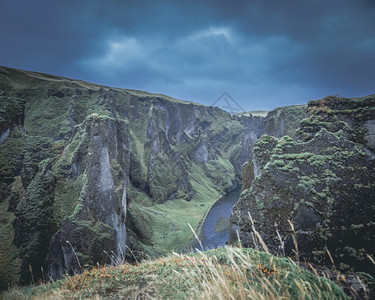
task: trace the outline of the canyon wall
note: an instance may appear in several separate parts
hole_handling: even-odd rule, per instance
[[[187,224],[170,219],[172,214],[191,214],[197,223],[212,202],[241,181],[242,166],[249,156],[254,143],[264,132],[263,117],[236,116],[219,109],[146,92],[105,87],[67,78],[0,67],[0,180],[1,190],[0,199],[1,211],[0,228],[1,236],[0,251],[2,288],[13,282],[30,283],[32,273],[35,280],[45,277],[57,279],[67,272],[72,274],[87,266],[145,257],[181,248],[192,236]],[[169,239],[171,235],[178,237],[178,242]],[[165,206],[171,210],[164,212]]]
[[[375,149],[374,144],[375,96],[348,99],[331,96],[308,103],[308,117],[301,121],[298,129],[293,136],[286,136],[279,138],[265,135],[256,142],[249,160],[244,169],[244,180],[245,186],[238,202],[233,209],[230,223],[230,243],[236,243],[239,238],[245,246],[257,246],[249,213],[252,217],[255,228],[273,253],[292,255],[298,250],[300,259],[331,267],[332,263],[327,252],[332,256],[337,268],[344,271],[357,270],[373,274],[373,267],[368,257],[375,255],[373,244],[375,233]],[[295,248],[292,228],[288,220],[294,224],[295,236],[298,242],[298,249]]]

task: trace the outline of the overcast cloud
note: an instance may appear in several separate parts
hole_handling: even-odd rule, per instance
[[[306,1],[302,0],[283,1],[277,0],[237,1],[154,1],[86,0],[82,1],[24,0],[0,0],[0,65],[66,76],[117,87],[137,89],[166,94],[177,98],[199,102],[209,105],[225,90],[247,110],[258,109],[271,109],[279,106],[305,103],[309,100],[335,94],[351,97],[375,93],[375,0]]]

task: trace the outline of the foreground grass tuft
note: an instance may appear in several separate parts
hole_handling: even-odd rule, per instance
[[[184,255],[176,254],[135,265],[125,264],[117,267],[107,266],[86,271],[73,277],[68,277],[56,282],[32,287],[18,288],[8,291],[1,296],[5,299],[105,299],[148,299],[152,298],[161,299],[293,299],[346,299],[347,297],[337,285],[325,278],[316,276],[309,272],[299,267],[293,262],[285,258],[279,258],[269,254],[252,249],[228,247],[199,253],[192,253]]]

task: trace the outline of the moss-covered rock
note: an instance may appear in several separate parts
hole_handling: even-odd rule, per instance
[[[288,219],[294,224],[300,258],[306,260],[329,266],[333,265],[326,251],[330,251],[337,268],[346,269],[368,272],[374,274],[374,269],[367,257],[375,255],[373,244],[375,233],[375,166],[374,153],[370,143],[364,137],[369,135],[366,125],[375,120],[375,96],[370,96],[359,99],[344,99],[330,98],[309,102],[309,117],[302,122],[295,140],[285,136],[278,140],[264,135],[256,144],[247,168],[254,169],[254,165],[258,167],[257,176],[248,171],[246,181],[246,189],[242,192],[240,200],[234,207],[231,218],[231,243],[237,241],[237,231],[244,244],[254,246],[251,221],[248,212],[252,215],[256,228],[266,243],[275,254],[284,250],[291,256],[294,250],[293,233]]]
[[[76,186],[76,192],[68,193],[64,190],[58,190],[72,197],[68,204],[71,208],[65,212],[69,217],[65,218],[58,233],[53,237],[46,262],[47,266],[47,276],[56,279],[62,276],[64,269],[71,273],[80,271],[77,266],[79,258],[75,257],[75,252],[80,253],[82,263],[92,265],[96,263],[110,263],[112,254],[120,260],[125,257],[127,240],[126,233],[127,190],[130,159],[129,144],[129,135],[128,128],[125,122],[96,114],[91,114],[85,120],[77,129],[77,138],[81,139],[77,146],[67,150],[63,156],[71,157],[70,172],[76,178],[75,185],[71,182],[71,187]],[[87,159],[77,159],[78,153],[86,153]],[[57,189],[55,189],[55,200],[61,200]],[[64,182],[68,184],[71,179],[66,178]],[[73,212],[72,204],[76,204]],[[110,254],[105,255],[103,250]],[[60,166],[65,164],[60,162]]]
[[[21,269],[21,282],[26,283],[30,282],[31,278],[30,268],[38,279],[43,276],[41,268],[48,251],[49,242],[57,228],[53,220],[53,192],[55,181],[55,177],[50,173],[51,163],[51,159],[46,159],[39,164],[39,170],[37,174],[30,183],[27,188],[25,197],[18,203],[16,211],[15,233],[14,242],[19,249],[22,260]]]
[[[276,109],[268,113],[264,121],[265,125],[265,132],[269,135],[274,136],[280,138],[286,135],[294,137],[299,126],[300,121],[308,116],[307,105],[296,105],[292,106],[281,107]]]

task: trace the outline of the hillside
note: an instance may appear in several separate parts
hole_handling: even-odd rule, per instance
[[[347,299],[348,297],[339,287],[329,280],[323,277],[319,277],[299,267],[291,261],[285,258],[275,257],[269,254],[251,249],[229,248],[223,248],[207,252],[184,255],[176,254],[135,265],[124,264],[117,267],[100,267],[73,277],[68,277],[53,283],[19,289],[14,289],[1,295],[7,299],[25,299],[33,297],[47,299],[83,298],[108,299],[281,299]]]
[[[77,80],[50,75],[0,67],[0,203],[1,207],[0,224],[1,239],[0,248],[1,269],[0,274],[2,288],[13,282],[29,283],[31,279],[29,268],[33,270],[34,278],[42,278],[42,269],[47,277],[60,278],[66,271],[72,274],[79,269],[73,254],[74,249],[84,265],[109,264],[110,260],[103,250],[133,261],[128,249],[132,249],[138,258],[156,256],[180,250],[194,237],[188,225],[196,228],[211,204],[240,182],[242,165],[248,159],[253,144],[264,133],[263,118],[230,115],[221,109],[175,99],[167,96],[101,86]]]

